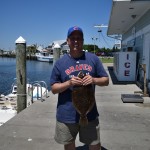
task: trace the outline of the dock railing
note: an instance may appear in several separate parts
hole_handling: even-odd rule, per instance
[[[48,94],[47,85],[45,81],[34,81],[32,84],[32,88],[36,88],[37,91],[36,92],[37,94],[35,98],[33,94],[33,89],[32,92],[31,100],[33,104],[34,98],[37,100],[45,101],[44,100],[43,98],[45,94],[46,99],[48,96]],[[44,92],[44,95],[43,94]]]

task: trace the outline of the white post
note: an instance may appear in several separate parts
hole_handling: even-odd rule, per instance
[[[54,65],[56,61],[60,58],[60,45],[59,44],[55,44],[53,48],[53,58],[54,56],[53,61],[53,65]]]

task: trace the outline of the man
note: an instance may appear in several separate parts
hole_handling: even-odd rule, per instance
[[[64,144],[64,150],[75,150],[75,140],[78,133],[79,135],[80,141],[88,145],[90,150],[101,150],[100,138],[100,134],[99,130],[100,130],[98,117],[99,115],[97,109],[96,102],[92,109],[87,115],[88,120],[89,122],[87,126],[83,127],[79,125],[79,115],[72,103],[72,98],[71,94],[72,92],[73,86],[77,85],[81,85],[85,86],[91,84],[101,86],[106,86],[109,84],[109,80],[108,76],[103,67],[102,64],[97,56],[91,53],[83,51],[83,43],[84,41],[82,28],[75,26],[68,30],[67,38],[67,42],[70,48],[70,52],[62,57],[56,62],[52,71],[51,78],[51,90],[53,94],[59,94],[58,99],[56,120],[55,138],[56,142],[61,143],[59,144]],[[82,79],[76,76],[81,70],[87,75]]]

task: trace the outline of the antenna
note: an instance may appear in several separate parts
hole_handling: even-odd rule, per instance
[[[101,25],[96,25],[93,27],[99,28],[104,27],[108,27],[108,25],[100,24]]]

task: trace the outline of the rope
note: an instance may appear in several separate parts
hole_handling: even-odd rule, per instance
[[[19,96],[26,96],[28,94],[16,94]]]

